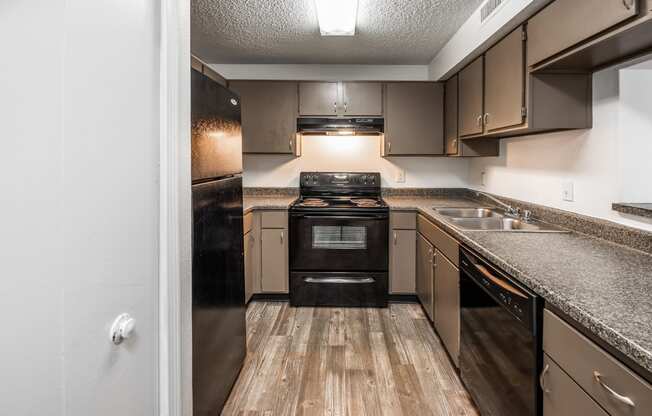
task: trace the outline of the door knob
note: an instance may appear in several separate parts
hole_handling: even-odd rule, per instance
[[[123,313],[116,318],[113,323],[111,327],[110,334],[110,338],[112,342],[116,345],[120,345],[124,340],[129,338],[133,333],[135,326],[136,320],[127,313]]]

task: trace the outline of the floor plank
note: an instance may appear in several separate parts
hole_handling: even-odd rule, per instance
[[[437,337],[419,306],[414,304],[392,304],[386,309],[362,308],[293,308],[283,302],[252,302],[247,309],[247,326],[248,354],[244,367],[222,413],[223,416],[257,415],[392,416],[430,415],[435,416],[478,416],[477,412]]]

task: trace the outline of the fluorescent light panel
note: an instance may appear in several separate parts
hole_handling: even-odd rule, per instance
[[[355,29],[357,17],[358,0],[315,0],[318,16],[320,30],[321,36],[351,36],[355,35]]]

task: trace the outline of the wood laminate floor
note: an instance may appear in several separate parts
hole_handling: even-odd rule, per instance
[[[247,310],[248,356],[243,369],[222,414],[226,416],[317,415],[339,416],[378,415],[479,415],[419,304],[392,304],[388,309],[356,308],[293,308],[284,302],[252,302]]]

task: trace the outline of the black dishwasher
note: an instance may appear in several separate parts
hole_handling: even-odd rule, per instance
[[[517,283],[508,276],[478,256],[465,249],[460,249],[460,312],[461,318],[460,341],[460,366],[461,378],[483,416],[536,416],[541,414],[541,393],[537,382],[541,353],[541,321],[542,299]]]

